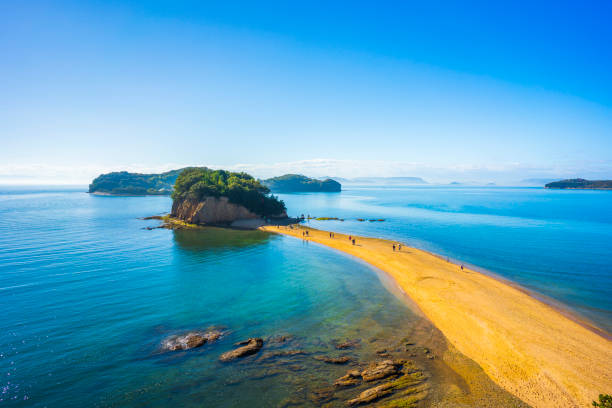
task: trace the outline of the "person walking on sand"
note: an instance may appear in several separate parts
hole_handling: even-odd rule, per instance
[[[398,251],[401,251],[401,244],[398,244]]]
[[[349,237],[348,238],[350,242],[352,240],[352,238],[349,234]]]
[[[393,251],[395,251],[396,247],[394,243],[393,245],[392,248],[393,246]]]
[[[352,245],[355,245],[355,239],[352,239]]]
[[[462,272],[464,268],[462,264],[461,267]]]

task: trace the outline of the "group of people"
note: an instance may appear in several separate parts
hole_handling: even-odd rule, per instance
[[[397,250],[400,251],[401,251],[401,243],[398,243],[397,246]],[[396,251],[396,245],[394,244],[391,246],[393,247],[393,251]]]

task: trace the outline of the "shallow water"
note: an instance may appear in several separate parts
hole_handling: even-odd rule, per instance
[[[612,191],[550,190],[539,188],[463,187],[413,187],[377,188],[348,186],[341,194],[281,194],[292,214],[344,218],[345,222],[310,220],[309,226],[345,233],[393,239],[487,270],[555,300],[584,316],[606,330],[612,333],[612,209]],[[384,222],[358,222],[357,218],[373,219],[384,218]]]

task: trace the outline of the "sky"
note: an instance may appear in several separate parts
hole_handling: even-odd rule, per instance
[[[85,184],[100,173],[117,170],[155,172],[192,165],[247,171],[260,178],[295,172],[315,177],[414,176],[433,182],[465,181],[511,183],[528,178],[612,178],[612,2],[520,1],[335,2],[147,1],[8,1],[0,3],[0,184]]]

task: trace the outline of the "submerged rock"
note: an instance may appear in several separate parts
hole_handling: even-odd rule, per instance
[[[348,363],[351,359],[350,358],[346,356],[336,357],[325,356],[317,355],[319,356],[314,356],[314,359],[325,362],[325,363],[334,364],[344,364]]]
[[[358,384],[361,380],[361,373],[357,370],[349,370],[345,375],[337,379],[334,383],[335,386],[341,387],[345,387],[352,386]]]
[[[240,344],[245,344],[245,345],[234,350],[223,353],[220,357],[220,361],[224,362],[228,362],[233,360],[239,358],[254,354],[258,352],[263,346],[263,339],[259,338],[251,338],[247,340],[239,343]]]
[[[388,395],[393,392],[392,388],[394,388],[392,384],[386,383],[388,384],[382,384],[372,388],[366,390],[361,393],[355,398],[346,402],[350,406],[358,405],[372,402],[378,399]]]
[[[371,363],[361,374],[363,380],[367,382],[373,381],[385,378],[394,375],[398,374],[402,365],[401,361],[394,362],[393,360],[383,360],[379,362]]]
[[[173,335],[163,340],[161,349],[169,351],[186,350],[199,347],[209,342],[214,342],[222,336],[222,332],[216,329],[205,332],[195,331],[180,335]]]
[[[265,360],[273,359],[279,357],[290,357],[300,355],[305,355],[309,354],[307,351],[299,349],[295,350],[287,350],[275,351],[267,353],[263,355],[258,359],[262,361]]]
[[[357,347],[359,344],[359,340],[347,340],[347,341],[335,344],[335,348],[339,350],[350,349]]]

